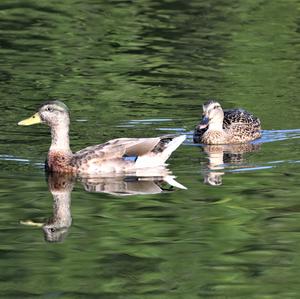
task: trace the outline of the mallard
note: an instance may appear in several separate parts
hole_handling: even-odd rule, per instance
[[[50,127],[52,140],[45,165],[46,169],[51,172],[70,173],[78,175],[94,175],[106,173],[115,173],[132,172],[138,169],[158,167],[163,166],[171,154],[185,139],[186,135],[168,135],[152,138],[123,138],[111,140],[105,143],[87,147],[73,154],[69,145],[69,126],[70,120],[68,107],[62,102],[56,100],[44,103],[39,107],[38,112],[29,118],[19,122],[18,125],[26,126],[39,123],[44,123]]]
[[[212,144],[235,144],[248,142],[258,138],[261,136],[261,124],[259,119],[250,113],[242,109],[237,109],[223,110],[220,104],[216,101],[210,100],[203,105],[203,117],[201,122],[196,126],[193,138],[195,143]]]

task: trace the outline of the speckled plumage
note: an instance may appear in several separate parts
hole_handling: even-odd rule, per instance
[[[261,124],[259,119],[252,114],[242,109],[232,109],[223,111],[219,103],[215,101],[209,101],[203,105],[203,118],[201,123],[196,126],[193,137],[195,143],[214,144],[235,144],[248,142],[258,138],[261,136]],[[206,118],[206,122],[202,121]]]
[[[64,103],[57,101],[52,101],[42,104],[35,115],[28,119],[19,122],[19,125],[29,125],[37,123],[44,123],[50,126],[52,139],[45,166],[48,171],[84,175],[95,175],[105,173],[119,173],[133,171],[137,169],[157,167],[164,165],[166,161],[174,150],[185,140],[185,136],[168,135],[152,138],[122,138],[111,140],[105,143],[92,146],[83,149],[73,154],[69,146],[69,111]]]

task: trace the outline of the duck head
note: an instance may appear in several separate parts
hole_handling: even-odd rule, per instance
[[[32,116],[19,122],[18,125],[27,126],[40,123],[44,123],[51,127],[53,127],[62,124],[69,124],[69,111],[67,107],[63,102],[55,100],[56,101],[49,101],[42,104],[39,108],[37,113],[36,113]]]
[[[200,124],[200,129],[203,129],[207,127],[210,129],[213,129],[222,130],[224,117],[224,113],[222,108],[220,104],[215,101],[211,100],[203,104],[203,116],[202,120]]]

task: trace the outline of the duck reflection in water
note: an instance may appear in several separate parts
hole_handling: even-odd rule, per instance
[[[59,242],[63,240],[67,234],[72,222],[71,209],[71,192],[74,186],[75,178],[68,174],[64,174],[50,173],[48,176],[48,186],[51,193],[53,197],[53,213],[52,217],[48,218],[46,222],[42,226],[44,232],[45,240],[52,242]]]
[[[119,196],[138,195],[155,194],[163,192],[171,191],[175,188],[182,189],[187,189],[175,180],[175,178],[166,167],[152,169],[140,170],[130,175],[122,176],[100,177],[76,177],[70,174],[62,173],[47,173],[48,188],[53,197],[53,215],[43,223],[35,222],[31,220],[21,221],[21,224],[39,227],[43,229],[45,240],[48,242],[62,242],[65,238],[72,223],[71,208],[71,193],[76,181],[80,181],[86,191],[91,192],[95,192],[106,193]]]
[[[238,144],[214,145],[205,145],[201,148],[207,155],[208,161],[207,166],[204,170],[204,183],[214,186],[222,185],[222,177],[225,173],[224,170],[229,167],[237,167],[235,166],[244,167],[249,167],[246,162],[244,154],[246,153],[258,151],[260,148],[260,144],[256,143],[245,143],[243,144]]]
[[[48,186],[49,190],[52,195],[53,199],[53,215],[44,222],[36,222],[31,220],[21,221],[21,224],[32,226],[40,227],[43,229],[45,240],[49,242],[62,242],[65,238],[72,223],[71,208],[71,193],[74,186],[75,181],[75,177],[69,174],[51,173],[47,173],[47,178]]]

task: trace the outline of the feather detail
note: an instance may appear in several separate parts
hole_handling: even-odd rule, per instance
[[[235,144],[248,142],[261,137],[261,122],[256,116],[243,109],[232,109],[223,111],[219,103],[215,101],[210,101],[203,105],[203,114],[209,121],[208,126],[205,128],[199,124],[195,127],[193,139],[195,143],[214,144]]]
[[[163,165],[175,149],[185,140],[185,136],[166,135],[161,137],[136,139],[126,138],[115,139],[101,145],[92,146],[84,149],[74,154],[70,164],[77,169],[80,174],[89,173],[89,174],[106,173],[114,173],[127,172],[139,168],[157,167]],[[125,158],[127,157],[134,157],[131,159]]]
[[[39,123],[43,123],[47,125],[51,128],[51,135],[52,139],[46,163],[46,169],[52,172],[56,172],[69,173],[83,175],[95,175],[103,173],[118,173],[132,171],[139,168],[162,166],[176,148],[185,140],[185,136],[168,135],[154,138],[124,138],[114,139],[102,144],[95,145],[87,147],[73,154],[69,146],[69,125],[70,121],[68,108],[61,101],[50,101],[41,105],[37,113],[33,116],[18,123],[20,125],[29,125]]]

